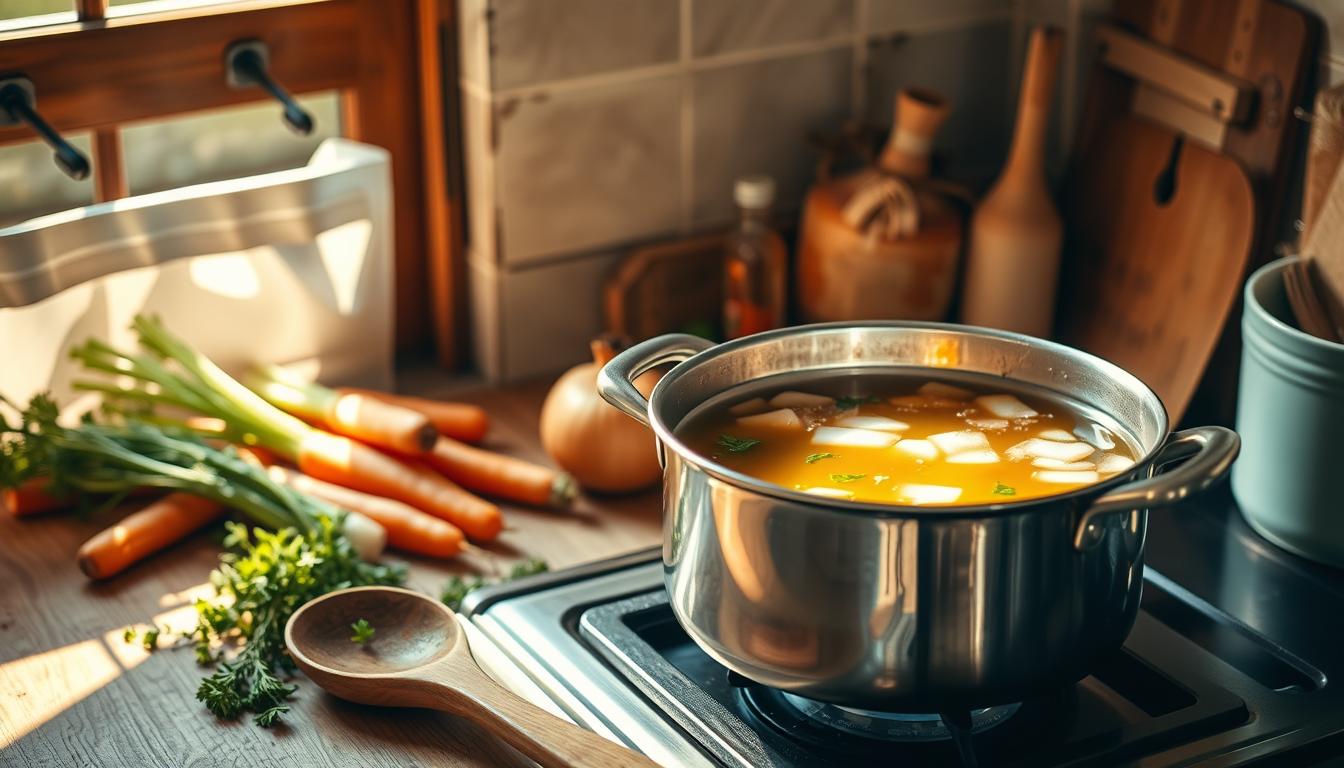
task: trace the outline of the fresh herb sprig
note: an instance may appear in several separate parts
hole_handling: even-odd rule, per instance
[[[215,601],[197,600],[198,624],[193,634],[198,660],[219,663],[216,671],[201,682],[196,696],[215,716],[233,720],[246,711],[255,713],[254,722],[263,727],[275,724],[288,710],[287,701],[296,688],[280,679],[294,670],[294,663],[285,650],[283,631],[290,616],[306,602],[328,592],[355,586],[400,584],[404,579],[404,569],[368,563],[360,559],[330,517],[322,516],[313,531],[249,529],[239,523],[227,523],[226,552],[210,578],[218,596]],[[231,657],[217,647],[239,648]]]
[[[753,448],[761,443],[760,439],[748,438],[739,438],[729,434],[720,434],[716,444],[732,453],[743,453]]]
[[[459,610],[463,601],[470,592],[493,583],[504,583],[548,571],[549,567],[546,561],[536,558],[531,558],[514,565],[506,576],[498,579],[488,580],[479,576],[464,578],[460,576],[453,576],[445,584],[441,593],[441,600],[450,608],[455,611]]]
[[[850,483],[868,477],[865,473],[852,474],[850,473],[831,473],[829,476],[833,482],[842,483]]]
[[[377,630],[370,625],[366,619],[360,618],[350,626],[353,633],[350,639],[352,643],[360,645],[367,645],[373,638]]]

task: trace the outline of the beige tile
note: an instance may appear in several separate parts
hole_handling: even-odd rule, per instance
[[[948,176],[979,182],[995,173],[1004,155],[1011,122],[1008,95],[1010,85],[1011,23],[997,22],[941,31],[875,40],[870,46],[867,74],[867,120],[887,127],[891,124],[894,93],[901,87],[916,86],[937,91],[952,103],[952,114],[935,140],[935,152]]]
[[[499,309],[502,283],[499,272],[494,265],[471,254],[468,258],[468,280],[472,357],[476,368],[488,381],[499,381],[503,375],[501,320]]]
[[[679,0],[491,0],[491,25],[492,87],[502,89],[677,60],[679,49]]]
[[[1007,18],[1014,11],[1014,0],[860,0],[868,3],[868,33],[885,33],[951,21],[997,15]]]
[[[466,241],[471,251],[479,258],[491,261],[496,260],[496,224],[497,218],[495,188],[496,161],[494,150],[494,134],[493,115],[490,105],[469,88],[460,90],[464,172],[466,192]]]
[[[847,46],[804,55],[700,70],[693,75],[693,214],[696,224],[712,224],[730,220],[734,215],[731,193],[734,179],[747,173],[767,173],[775,177],[779,189],[777,209],[795,207],[814,176],[817,153],[807,141],[808,132],[835,133],[849,115],[852,50]]]
[[[678,226],[680,215],[680,87],[677,77],[667,76],[618,84],[562,91],[519,99],[496,100],[495,109],[500,252],[503,262],[518,264],[560,254],[580,252],[670,233]]]
[[[482,89],[489,88],[489,58],[490,32],[488,0],[457,0],[457,21],[459,64],[458,74],[461,79]]]
[[[601,298],[604,281],[625,254],[625,252],[596,254],[549,264],[533,266],[503,273],[502,310],[502,378],[510,381],[560,371],[589,358],[589,341],[602,330]]]
[[[692,4],[692,50],[696,56],[707,56],[733,51],[828,38],[852,33],[855,0],[694,0]]]

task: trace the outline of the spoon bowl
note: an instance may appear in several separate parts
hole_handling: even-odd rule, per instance
[[[414,591],[391,587],[357,587],[322,595],[301,607],[290,617],[285,630],[285,644],[298,667],[324,690],[343,699],[362,704],[427,707],[466,717],[483,725],[542,766],[612,768],[619,766],[655,766],[654,762],[581,727],[550,714],[494,682],[478,665],[457,616],[444,604]],[[362,619],[375,630],[372,636],[363,643],[354,642],[352,626]]]
[[[295,659],[333,675],[365,676],[409,671],[442,659],[460,642],[463,634],[453,613],[445,606],[409,590],[386,588],[356,588],[334,593],[309,603],[296,612],[287,627],[286,641]],[[362,619],[375,629],[374,636],[365,645],[352,641],[352,625]]]

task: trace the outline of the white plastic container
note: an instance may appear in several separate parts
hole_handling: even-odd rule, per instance
[[[329,139],[318,148],[306,167],[153,193],[48,215],[0,230],[0,394],[18,404],[47,389],[63,404],[78,403],[70,384],[81,371],[65,354],[70,345],[94,337],[127,349],[135,344],[127,325],[137,312],[156,313],[174,331],[234,373],[257,361],[297,364],[328,382],[383,387],[391,384],[393,344],[391,197],[389,156],[383,149],[342,139]]]

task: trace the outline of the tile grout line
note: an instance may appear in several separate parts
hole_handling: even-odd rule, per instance
[[[694,160],[694,85],[691,64],[693,56],[692,36],[693,32],[692,0],[680,0],[679,13],[679,51],[680,147],[680,233],[684,236],[690,234],[693,226],[694,215],[693,206],[695,173]]]
[[[854,45],[854,34],[719,54],[710,57],[692,58],[685,63],[680,60],[570,78],[539,82],[492,91],[492,99],[525,98],[539,94],[551,94],[607,85],[616,85],[680,73],[686,70],[696,72],[704,70],[822,52]],[[1012,12],[995,11],[986,13],[944,18],[900,28],[864,31],[867,38],[894,34],[921,35],[981,26],[1014,19]]]

